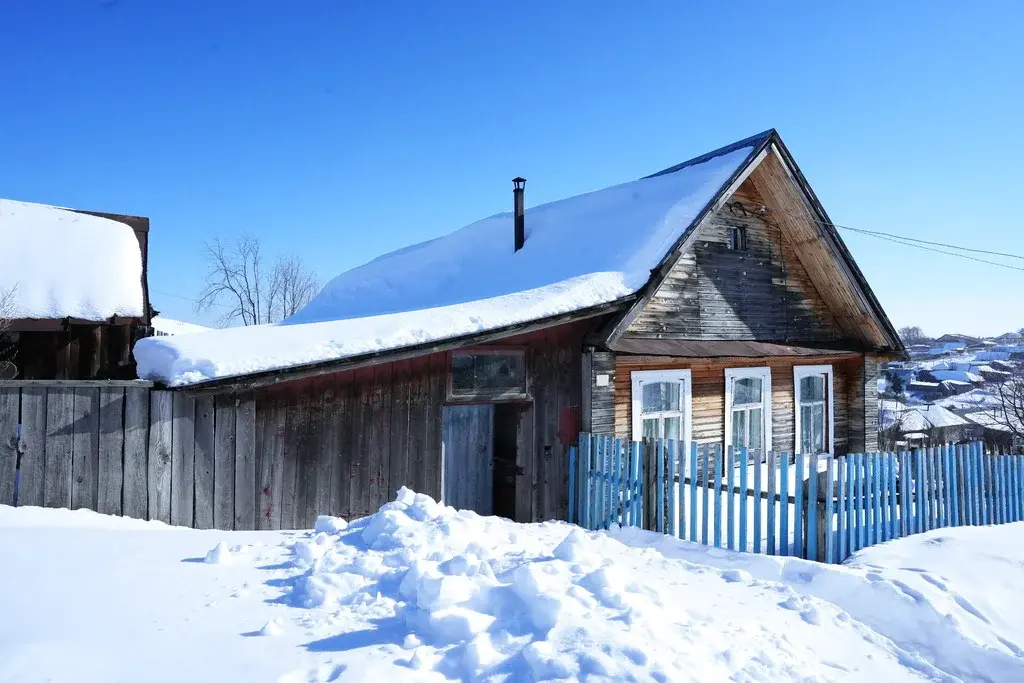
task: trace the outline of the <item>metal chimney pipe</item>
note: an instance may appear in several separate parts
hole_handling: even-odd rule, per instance
[[[526,179],[521,177],[513,178],[514,188],[514,251],[518,252],[523,246],[525,242],[525,221],[524,192]]]

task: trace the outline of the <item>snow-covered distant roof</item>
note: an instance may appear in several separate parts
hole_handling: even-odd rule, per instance
[[[161,316],[156,316],[152,318],[151,324],[157,334],[171,336],[176,335],[189,334],[208,331],[212,328],[202,326]]]
[[[932,370],[931,374],[937,381],[950,381],[966,383],[984,383],[985,379],[981,376],[973,373],[960,370]]]
[[[0,234],[4,243],[0,253],[0,294],[13,289],[13,309],[8,315],[12,318],[50,319],[67,317],[99,321],[115,316],[143,316],[142,259],[139,244],[132,228],[120,222],[46,205],[0,199]]]
[[[392,252],[335,277],[309,305],[285,323],[210,331],[194,335],[143,339],[134,348],[140,377],[179,385],[334,360],[470,335],[592,308],[623,299],[640,289],[673,246],[751,154],[754,142],[748,146],[732,146],[716,156],[702,157],[678,170],[527,209],[525,218],[526,242],[519,252],[513,250],[513,216],[507,212],[481,220],[443,237]]]
[[[949,409],[961,411],[972,410],[978,410],[996,407],[1000,402],[997,396],[991,390],[980,388],[975,388],[970,391],[954,396],[943,398],[935,402],[937,404]]]

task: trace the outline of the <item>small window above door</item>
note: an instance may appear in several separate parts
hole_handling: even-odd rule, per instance
[[[529,398],[527,382],[525,351],[521,349],[483,349],[468,351],[456,351],[452,353],[448,385],[448,399],[459,401],[476,401],[521,400]]]

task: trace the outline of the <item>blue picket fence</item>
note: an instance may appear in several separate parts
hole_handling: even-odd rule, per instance
[[[750,552],[795,556],[836,564],[863,547],[941,527],[1007,523],[1024,519],[1024,455],[985,454],[980,443],[956,444],[905,452],[854,454],[839,457],[725,449],[717,444],[693,444],[687,452],[682,442],[654,440],[635,442],[585,432],[570,450],[569,520],[591,530],[617,525],[642,527],[706,545]]]

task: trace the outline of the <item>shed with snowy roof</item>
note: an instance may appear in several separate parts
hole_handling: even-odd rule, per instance
[[[771,129],[638,180],[525,210],[524,179],[514,180],[513,209],[438,238],[388,254],[335,277],[307,307],[283,323],[140,340],[134,348],[140,375],[196,398],[196,411],[220,421],[221,407],[247,406],[235,443],[252,443],[259,513],[269,527],[308,527],[318,512],[355,517],[374,510],[404,485],[462,507],[525,521],[566,518],[569,493],[567,450],[581,430],[630,438],[655,437],[761,450],[841,453],[876,449],[879,364],[907,356],[896,332],[778,133]]]
[[[149,219],[141,217],[69,209],[46,205],[0,199],[0,234],[4,239],[4,248],[0,252],[0,318],[4,319],[0,360],[3,364],[3,379],[54,380],[132,379],[137,375],[131,348],[136,340],[147,333],[151,315],[148,296],[147,271]]]

